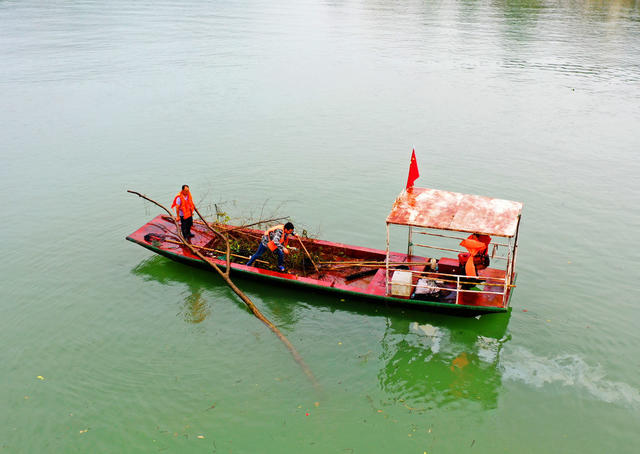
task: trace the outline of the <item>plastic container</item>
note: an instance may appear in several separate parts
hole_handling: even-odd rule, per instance
[[[391,293],[393,296],[404,297],[410,297],[412,289],[411,285],[412,283],[412,273],[409,271],[402,271],[398,270],[393,273],[391,280]]]

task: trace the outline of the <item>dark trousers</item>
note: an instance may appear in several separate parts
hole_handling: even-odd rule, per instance
[[[262,255],[269,249],[260,242],[258,249],[254,255],[252,255],[247,263],[248,266],[252,266],[255,260],[262,256]],[[284,255],[283,251],[279,248],[274,251],[278,256],[278,266],[283,268],[284,264]]]
[[[191,216],[185,219],[185,218],[181,216],[180,218],[181,220],[181,231],[184,238],[187,239],[191,236],[190,231],[193,224],[193,217]]]

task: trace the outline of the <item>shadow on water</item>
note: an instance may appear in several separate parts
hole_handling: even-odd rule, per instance
[[[240,288],[251,296],[259,298],[259,304],[265,306],[281,325],[292,325],[298,322],[300,309],[311,307],[324,311],[344,311],[362,315],[393,318],[398,316],[401,321],[426,315],[431,320],[454,320],[460,322],[471,318],[439,315],[409,306],[390,306],[383,302],[374,302],[357,298],[345,298],[343,294],[338,295],[312,289],[299,289],[288,287],[283,287],[254,280],[232,272],[231,277]],[[203,290],[226,289],[226,283],[213,272],[183,265],[158,256],[154,256],[144,260],[132,269],[132,274],[167,285],[178,283],[186,285],[194,295],[189,301],[199,300]],[[472,323],[476,328],[480,325],[485,326],[484,320],[491,318],[498,319],[500,314],[481,317],[482,322],[474,318]],[[230,290],[229,297],[240,307],[245,307],[240,301],[233,297]]]
[[[206,291],[212,291],[221,290],[231,304],[235,304],[243,310],[250,312],[241,300],[235,296],[222,279],[213,272],[183,265],[158,256],[154,256],[141,262],[130,272],[147,280],[154,281],[164,285],[181,284],[187,286],[187,295],[181,305],[180,314],[185,321],[191,323],[199,323],[205,320],[212,312],[203,295]],[[231,277],[237,285],[252,298],[258,294],[261,301],[255,301],[261,310],[265,306],[269,311],[268,318],[278,326],[291,326],[295,324],[299,317],[300,308],[298,304],[300,293],[287,289],[276,288],[236,276]]]
[[[188,269],[178,264],[165,260],[160,257],[154,257],[144,260],[132,270],[132,274],[143,277],[146,280],[152,280],[160,283],[166,285],[179,282],[187,286],[188,289],[187,294],[181,303],[178,315],[186,322],[192,324],[198,324],[204,321],[211,313],[211,309],[203,295],[210,285],[199,276],[200,270]]]
[[[431,408],[450,405],[463,400],[476,402],[486,409],[495,408],[502,382],[500,358],[503,347],[510,339],[507,329],[511,314],[493,314],[475,318],[465,318],[431,313],[409,307],[391,307],[359,300],[350,300],[327,294],[318,294],[287,288],[271,286],[248,279],[236,278],[237,284],[247,293],[260,296],[259,304],[269,311],[268,317],[278,326],[290,329],[311,309],[333,313],[345,312],[361,316],[385,319],[385,327],[380,342],[378,381],[380,388],[397,404],[415,412],[427,411]],[[160,257],[153,257],[143,261],[131,271],[135,275],[167,285],[178,283],[186,285],[190,292],[181,304],[180,314],[187,323],[201,323],[211,312],[203,293],[225,287],[224,282],[212,273],[178,264]],[[245,310],[245,306],[229,293],[229,298]]]

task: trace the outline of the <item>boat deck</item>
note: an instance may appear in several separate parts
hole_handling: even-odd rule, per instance
[[[332,265],[321,267],[319,274],[309,265],[304,269],[290,269],[282,274],[265,261],[250,267],[245,265],[248,254],[234,258],[230,265],[232,269],[250,275],[299,284],[305,286],[345,292],[357,296],[380,298],[402,304],[414,304],[426,306],[451,306],[462,309],[466,308],[484,309],[478,312],[498,312],[506,310],[502,295],[493,295],[479,292],[477,290],[502,292],[503,286],[493,286],[480,282],[468,292],[461,292],[456,305],[455,292],[447,292],[446,288],[456,288],[455,282],[444,282],[444,293],[450,294],[434,301],[416,300],[409,298],[387,296],[385,285],[386,272],[384,267],[369,267],[353,264],[359,261],[383,262],[386,255],[385,251],[336,243],[313,239],[303,238],[304,244],[317,261],[331,261]],[[126,238],[164,256],[196,266],[207,266],[200,258],[179,242],[175,226],[169,217],[160,215],[131,234]],[[213,262],[222,267],[226,266],[223,251],[215,248],[219,240],[202,224],[195,222],[191,232],[195,235],[191,240],[191,244],[196,247]],[[423,273],[423,278],[448,280],[437,273],[430,273],[429,258],[398,253],[391,253],[389,261],[397,264],[408,263],[404,268]],[[237,234],[246,235],[253,248],[256,248],[263,231],[247,228],[233,231]],[[488,268],[478,272],[480,277],[493,277],[504,278],[504,271]],[[417,283],[419,276],[414,274],[413,285]],[[267,259],[275,254],[266,253],[263,257]],[[506,302],[511,292],[507,292]],[[346,262],[343,267],[339,262]]]

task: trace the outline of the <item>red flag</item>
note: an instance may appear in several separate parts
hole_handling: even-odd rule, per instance
[[[409,170],[408,178],[407,182],[406,189],[413,187],[414,183],[414,182],[419,176],[419,172],[417,163],[415,155],[415,149],[413,149],[411,159]]]

